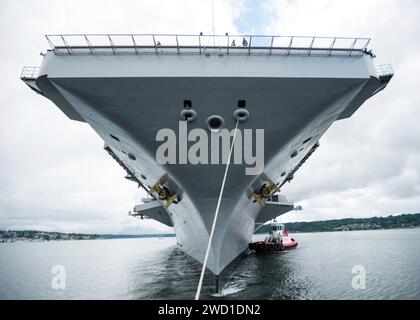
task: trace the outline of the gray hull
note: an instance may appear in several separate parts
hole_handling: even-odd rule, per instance
[[[163,208],[164,201],[157,200],[138,206],[135,210],[174,228],[180,248],[187,254],[202,263],[203,261],[223,177],[225,165],[158,165],[155,154],[159,144],[156,140],[157,131],[166,127],[177,131],[184,100],[191,100],[198,116],[196,121],[188,124],[188,129],[205,128],[205,120],[212,115],[224,117],[226,129],[233,129],[236,124],[232,115],[237,108],[237,100],[245,99],[250,116],[249,120],[238,125],[240,129],[265,129],[265,168],[260,176],[245,176],[245,165],[233,164],[229,171],[207,268],[217,275],[232,261],[247,248],[256,226],[293,209],[293,205],[281,196],[278,201],[270,202],[263,209],[258,203],[254,203],[251,195],[267,177],[280,184],[292,179],[295,172],[315,149],[320,138],[334,121],[350,117],[365,101],[386,85],[378,75],[369,55],[316,57],[312,56],[194,55],[115,55],[111,54],[81,55],[57,55],[50,51],[45,57],[38,77],[31,82],[27,79],[28,85],[51,100],[72,119],[88,123],[103,139],[109,151],[144,188],[149,189],[162,177],[182,196],[182,200],[167,209]]]

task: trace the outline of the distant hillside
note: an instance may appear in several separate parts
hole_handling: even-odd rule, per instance
[[[5,242],[28,241],[55,241],[74,240],[91,240],[100,239],[100,235],[86,234],[66,233],[54,232],[34,231],[32,230],[16,231],[0,231],[0,242]]]
[[[406,215],[383,217],[353,219],[348,219],[334,220],[310,222],[285,223],[285,225],[290,232],[298,232],[302,233],[309,232],[326,232],[343,231],[366,230],[396,229],[407,228],[416,228],[420,227],[420,214],[404,214]],[[270,230],[268,225],[265,225],[256,231],[257,234],[266,233]]]
[[[157,237],[161,238],[168,237],[174,237],[174,234],[148,234],[128,235],[106,234],[99,235],[97,234],[88,234],[66,233],[54,232],[34,231],[30,230],[18,231],[4,231],[0,230],[0,243],[3,242],[30,241],[54,241],[77,240],[87,240],[110,239],[117,239],[140,238],[153,238]]]
[[[100,237],[104,239],[120,239],[139,238],[162,238],[175,237],[175,234],[146,234],[130,235],[126,235],[106,234],[101,234]]]

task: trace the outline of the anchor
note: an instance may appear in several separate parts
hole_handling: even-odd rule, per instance
[[[274,181],[268,177],[267,176],[268,185],[268,187],[266,182],[263,186],[262,186],[258,192],[258,193],[252,192],[252,196],[254,199],[253,203],[258,203],[261,207],[265,207],[265,200],[270,198],[277,192],[281,192],[281,190],[276,183],[272,182]]]
[[[166,186],[162,185],[161,184],[161,179],[159,179],[155,184],[148,192],[149,194],[153,196],[153,193],[157,193],[159,199],[166,202],[164,206],[167,210],[173,203],[177,203],[178,196],[176,193],[172,194],[171,194],[169,190]]]

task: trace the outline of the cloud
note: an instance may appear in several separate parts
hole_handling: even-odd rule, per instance
[[[352,118],[335,123],[321,140],[321,147],[296,175],[292,184],[286,186],[285,193],[292,199],[303,204],[307,211],[291,213],[284,217],[283,221],[311,220],[420,212],[419,170],[420,166],[420,129],[418,125],[420,97],[416,81],[417,76],[416,71],[420,66],[420,44],[413,40],[419,37],[420,2],[416,1],[373,0],[365,1],[338,1],[324,0],[312,1],[306,0],[288,1],[269,1],[265,3],[266,8],[271,8],[272,22],[266,26],[266,33],[290,35],[341,36],[372,37],[371,46],[378,57],[377,63],[392,63],[395,71],[395,76],[386,90],[367,101],[364,105]]]
[[[56,230],[76,232],[151,232],[172,230],[154,221],[139,221],[127,216],[127,212],[145,195],[137,189],[135,184],[124,179],[125,173],[103,149],[103,142],[87,124],[71,121],[55,106],[48,100],[35,94],[18,78],[23,65],[41,65],[39,53],[48,47],[43,34],[66,33],[178,33],[197,34],[201,31],[209,33],[211,28],[211,2],[190,0],[172,1],[111,1],[107,0],[81,1],[28,0],[0,2],[0,34],[3,45],[0,58],[3,63],[0,72],[1,90],[0,101],[0,146],[1,150],[0,165],[0,228],[22,228]],[[215,1],[215,23],[217,31],[237,33],[233,21],[238,12],[230,2]]]

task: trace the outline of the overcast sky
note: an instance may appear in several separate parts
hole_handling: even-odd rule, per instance
[[[103,143],[87,124],[71,121],[48,100],[32,92],[18,79],[23,65],[40,65],[41,59],[39,53],[48,47],[43,35],[50,33],[208,33],[211,29],[211,0],[108,1],[2,0],[0,4],[0,153],[0,229],[35,229],[75,232],[114,233],[167,232],[172,230],[152,221],[141,221],[127,216],[127,212],[143,197],[134,184],[123,179],[124,171],[103,151]],[[377,55],[377,64],[392,63],[396,74],[388,88],[370,100],[350,119],[335,123],[321,141],[321,147],[296,175],[294,182],[283,189],[289,199],[304,206],[305,211],[286,214],[281,221],[303,221],[350,217],[361,217],[420,212],[420,90],[416,81],[420,67],[420,2],[416,0],[319,0],[235,1],[215,0],[215,23],[217,32],[295,35],[372,37],[371,47]]]

